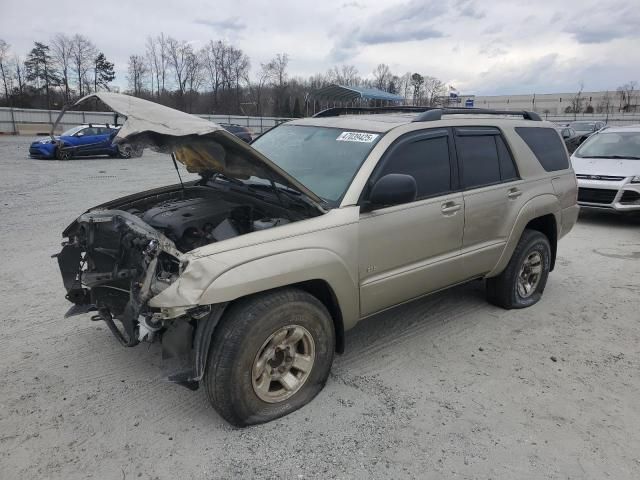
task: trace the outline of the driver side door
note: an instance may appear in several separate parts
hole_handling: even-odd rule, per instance
[[[398,205],[372,207],[371,211],[361,213],[359,221],[359,265],[361,316],[367,316],[395,305],[459,282],[465,274],[459,266],[451,264],[450,260],[459,254],[462,245],[464,222],[464,206],[462,194],[459,190],[453,138],[450,129],[442,128],[410,133],[397,140],[387,151],[372,174],[367,190],[378,179],[387,174],[398,173],[412,175],[417,183],[417,197],[415,201]],[[368,191],[364,191],[363,200],[367,197]]]

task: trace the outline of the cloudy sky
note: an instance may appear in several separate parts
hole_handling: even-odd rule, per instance
[[[46,42],[56,32],[85,34],[116,64],[120,85],[124,86],[127,60],[130,54],[144,52],[145,37],[163,32],[199,47],[211,39],[224,39],[243,49],[250,57],[254,71],[278,52],[287,52],[290,57],[290,74],[304,76],[324,71],[336,64],[353,64],[364,77],[379,63],[387,63],[394,73],[416,72],[437,77],[464,93],[491,94],[539,93],[575,91],[583,81],[585,90],[614,89],[627,81],[640,79],[640,7],[637,0],[528,0],[494,0],[490,2],[471,0],[326,0],[320,1],[298,0],[181,0],[177,1],[141,0],[127,2],[29,1],[1,0],[0,5],[0,37],[10,43],[15,52],[24,55],[36,40]]]

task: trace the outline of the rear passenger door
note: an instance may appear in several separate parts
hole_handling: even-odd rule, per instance
[[[510,150],[499,129],[492,127],[465,127],[454,129],[456,148],[465,208],[465,219],[462,249],[468,259],[467,266],[468,270],[477,275],[483,274],[493,269],[499,258],[505,245],[516,217],[524,202],[522,183]]]
[[[414,202],[378,208],[372,211],[361,213],[359,224],[359,273],[361,289],[361,315],[365,316],[394,305],[460,281],[461,271],[450,264],[449,260],[459,254],[462,242],[464,211],[462,195],[458,188],[453,139],[449,129],[441,128],[407,134],[396,141],[381,159],[369,182],[370,187],[378,179],[387,174],[397,173],[412,175],[417,183],[417,198]],[[367,199],[366,189],[362,200]]]

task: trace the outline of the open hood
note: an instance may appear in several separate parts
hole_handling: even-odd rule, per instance
[[[92,99],[98,99],[118,115],[126,119],[114,140],[115,143],[124,143],[137,144],[165,153],[174,155],[176,160],[185,165],[188,171],[196,173],[215,172],[231,178],[244,180],[253,176],[271,181],[292,188],[305,196],[322,209],[323,202],[319,197],[255,149],[220,126],[204,119],[152,102],[128,95],[106,92],[99,92],[83,97],[68,108],[72,108]],[[53,127],[54,129],[66,110],[63,109]]]

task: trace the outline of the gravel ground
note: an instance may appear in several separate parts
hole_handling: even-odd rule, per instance
[[[244,429],[232,429],[209,407],[203,390],[193,392],[163,380],[158,345],[122,348],[103,326],[83,316],[64,319],[67,303],[53,254],[59,250],[60,231],[88,207],[127,193],[175,182],[177,176],[169,159],[147,152],[140,160],[86,159],[65,162],[29,160],[25,155],[29,139],[2,137],[0,141],[3,264],[2,268],[0,358],[0,479],[71,478],[345,478],[640,479],[640,224],[639,220],[584,211],[576,228],[560,244],[556,271],[551,274],[543,300],[533,308],[508,312],[486,304],[479,281],[412,303],[366,321],[347,334],[347,353],[337,357],[327,387],[309,406],[270,424]]]

